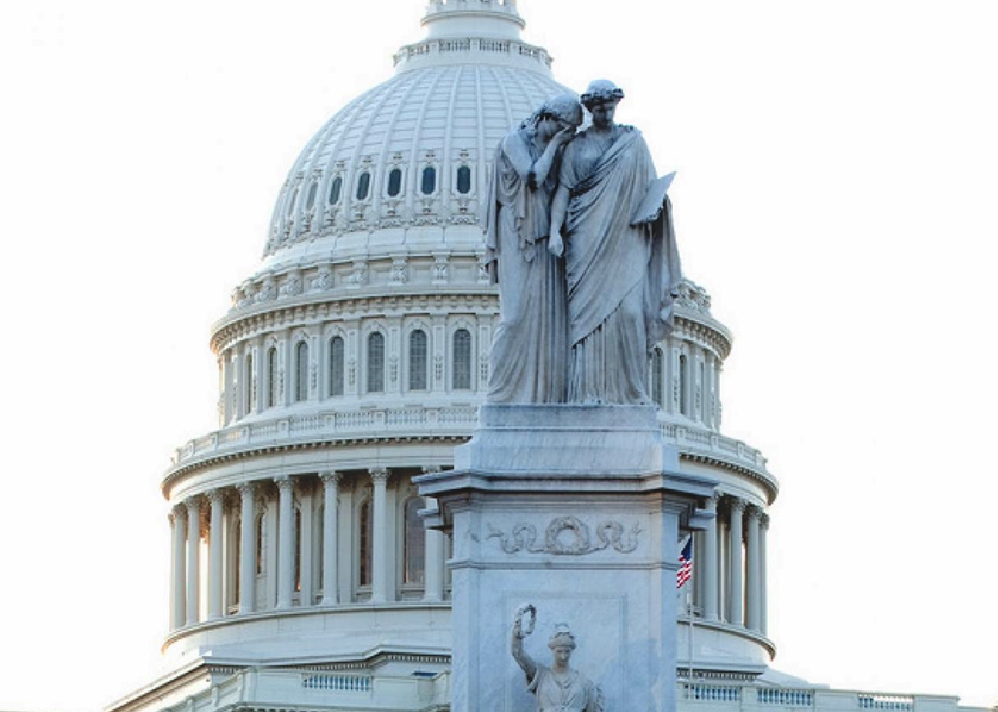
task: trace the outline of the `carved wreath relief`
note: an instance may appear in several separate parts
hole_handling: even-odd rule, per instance
[[[595,538],[585,523],[573,516],[554,518],[545,530],[543,542],[538,542],[538,532],[534,525],[525,523],[514,526],[510,535],[497,529],[490,522],[488,538],[497,538],[501,549],[508,554],[514,554],[521,551],[559,555],[581,556],[611,548],[620,553],[631,553],[638,547],[638,534],[642,531],[639,523],[635,523],[629,532],[625,533],[624,526],[618,522],[604,522],[595,527]]]

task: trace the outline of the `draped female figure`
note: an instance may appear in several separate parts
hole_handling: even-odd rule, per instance
[[[651,404],[647,386],[648,361],[653,345],[670,331],[673,319],[672,306],[682,277],[667,197],[653,219],[646,220],[638,215],[656,173],[648,147],[638,129],[613,123],[614,111],[624,92],[608,81],[593,82],[581,99],[593,116],[593,126],[577,135],[564,151],[552,213],[550,248],[554,254],[565,253],[570,351],[567,393],[569,403]]]
[[[489,401],[499,403],[551,403],[564,401],[567,363],[567,313],[563,261],[547,249],[550,221],[550,206],[555,187],[561,150],[582,120],[582,110],[576,95],[561,95],[547,101],[526,121],[502,140],[496,151],[485,216],[487,256],[493,281],[498,282],[500,290],[500,322],[497,328],[490,357]]]

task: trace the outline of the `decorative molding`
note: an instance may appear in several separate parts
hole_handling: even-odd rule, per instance
[[[635,523],[629,532],[624,537],[624,526],[618,522],[603,522],[595,527],[595,540],[587,524],[573,516],[555,518],[550,522],[545,531],[543,544],[537,543],[537,528],[531,524],[519,524],[513,527],[511,536],[497,529],[490,522],[487,539],[497,538],[501,549],[509,555],[522,551],[555,555],[582,556],[611,548],[620,553],[631,553],[638,547],[638,534],[642,531],[639,523]],[[566,532],[570,532],[570,539],[563,538]]]

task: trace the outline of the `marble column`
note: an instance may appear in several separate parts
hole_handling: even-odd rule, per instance
[[[718,534],[720,523],[718,508],[719,493],[715,492],[709,505],[715,514],[715,519],[708,524],[704,533],[704,554],[701,566],[705,574],[704,619],[715,623],[719,618],[719,582],[718,578],[719,560]]]
[[[755,506],[750,506],[747,510],[746,561],[746,627],[751,630],[757,631],[761,630],[761,572],[760,549],[760,528],[761,510]]]
[[[320,475],[323,485],[324,508],[322,529],[323,533],[323,594],[322,605],[330,606],[338,604],[338,573],[337,569],[338,529],[338,489],[340,478],[340,474],[336,472],[327,472]]]
[[[287,476],[275,479],[279,489],[278,522],[278,537],[279,541],[278,562],[278,595],[276,608],[281,609],[291,608],[294,584],[294,482]]]
[[[255,602],[256,556],[257,522],[255,508],[255,486],[253,482],[242,483],[239,487],[241,502],[240,512],[241,522],[241,536],[239,558],[239,614],[253,613]]]
[[[728,622],[733,625],[742,626],[744,622],[743,563],[743,513],[746,502],[737,498],[733,498],[730,503],[728,595]]]
[[[444,596],[444,557],[445,537],[443,532],[427,528],[425,532],[424,587],[424,600],[428,602],[435,602],[442,601]],[[435,501],[431,498],[424,498],[424,505],[427,509],[435,506]]]
[[[389,476],[388,470],[384,468],[375,468],[370,470],[374,486],[373,519],[373,562],[372,601],[376,603],[388,601],[388,587],[389,545],[387,527],[387,484]]]
[[[187,570],[186,581],[186,625],[193,625],[197,623],[199,615],[200,571],[200,500],[196,497],[192,497],[185,502],[187,509],[187,543],[186,566]]]
[[[216,619],[222,617],[222,607],[223,581],[222,577],[224,493],[219,489],[215,489],[209,494],[210,508],[209,553],[208,586],[208,619]]]
[[[297,544],[299,551],[300,570],[299,579],[299,606],[312,606],[315,600],[313,571],[314,555],[314,539],[313,535],[314,521],[313,489],[311,481],[300,489],[300,507],[301,517],[300,540]]]
[[[173,508],[170,516],[172,544],[171,595],[171,610],[170,627],[175,630],[184,626],[186,622],[186,558],[185,554],[187,517],[186,507],[180,505]]]
[[[768,559],[767,544],[769,524],[769,514],[763,513],[761,517],[760,536],[759,544],[761,577],[760,586],[761,590],[760,597],[760,621],[759,630],[764,635],[768,635]]]

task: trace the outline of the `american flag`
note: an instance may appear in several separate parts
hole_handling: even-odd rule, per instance
[[[693,570],[693,538],[692,534],[688,539],[679,556],[680,567],[677,571],[676,580],[676,588],[679,589],[691,578]]]

